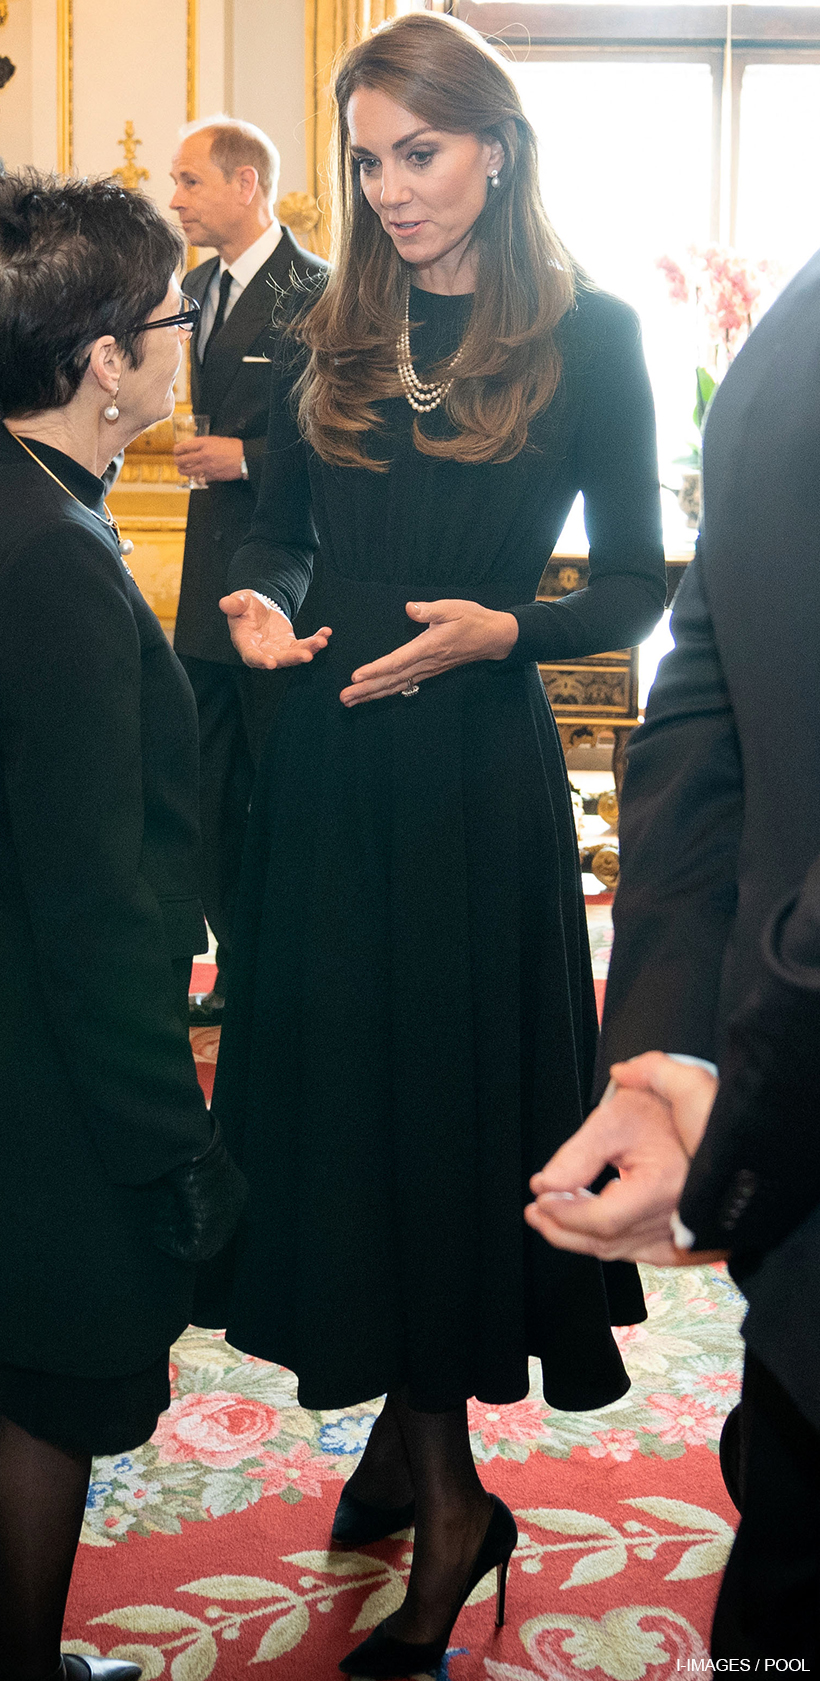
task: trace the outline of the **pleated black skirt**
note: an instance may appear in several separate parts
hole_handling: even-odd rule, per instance
[[[225,1323],[233,1345],[296,1370],[303,1406],[336,1409],[399,1387],[423,1411],[453,1407],[472,1395],[491,1402],[514,1402],[529,1391],[528,1355],[541,1358],[546,1399],[561,1408],[595,1408],[623,1394],[629,1385],[609,1324],[644,1316],[636,1273],[619,1268],[614,1302],[599,1262],[551,1249],[522,1221],[530,1176],[581,1123],[588,1097],[597,1027],[577,851],[562,750],[536,667],[484,662],[421,684],[419,694],[345,709],[337,696],[358,662],[407,639],[409,587],[354,583],[329,576],[311,615],[335,628],[330,649],[294,680],[265,755],[252,806],[214,1106],[252,1188],[247,1218],[230,1255],[208,1270],[196,1312],[205,1323]]]

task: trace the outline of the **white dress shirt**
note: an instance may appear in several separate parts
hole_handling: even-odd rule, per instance
[[[282,238],[282,229],[275,217],[271,224],[255,242],[228,265],[221,258],[202,302],[200,331],[198,337],[198,349],[200,361],[208,341],[217,311],[221,278],[226,268],[230,270],[232,282],[225,311],[225,321],[244,290],[262,266],[269,260]]]

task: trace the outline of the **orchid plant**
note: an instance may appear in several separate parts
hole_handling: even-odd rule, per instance
[[[699,436],[680,463],[693,468],[700,468],[702,437],[711,401],[723,376],[772,298],[781,274],[777,265],[768,260],[753,261],[728,248],[711,245],[704,248],[690,247],[684,264],[666,254],[656,259],[656,265],[666,280],[671,302],[687,306],[693,311],[696,346],[696,401],[692,417]]]

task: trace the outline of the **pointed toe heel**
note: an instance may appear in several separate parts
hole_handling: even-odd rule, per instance
[[[67,1654],[62,1654],[62,1671],[67,1681],[138,1681],[143,1672],[140,1666],[126,1660]]]
[[[492,1494],[493,1509],[485,1536],[451,1622],[438,1640],[424,1644],[405,1642],[390,1636],[382,1622],[371,1635],[342,1660],[339,1667],[343,1673],[373,1681],[388,1681],[437,1669],[447,1649],[452,1629],[459,1613],[476,1586],[490,1570],[496,1569],[496,1627],[504,1624],[508,1567],[518,1539],[517,1525],[508,1507]]]

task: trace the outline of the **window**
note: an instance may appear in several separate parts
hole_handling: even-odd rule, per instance
[[[672,487],[681,481],[676,460],[693,440],[694,370],[699,350],[692,312],[672,304],[655,260],[666,253],[681,258],[690,245],[730,244],[752,259],[767,258],[780,266],[782,284],[820,244],[820,6],[660,4],[583,3],[571,5],[536,0],[455,0],[456,13],[502,47],[540,141],[543,192],[547,209],[560,235],[598,283],[629,300],[640,312],[658,412],[661,479]],[[672,546],[682,547],[686,529],[672,494],[664,506]]]

